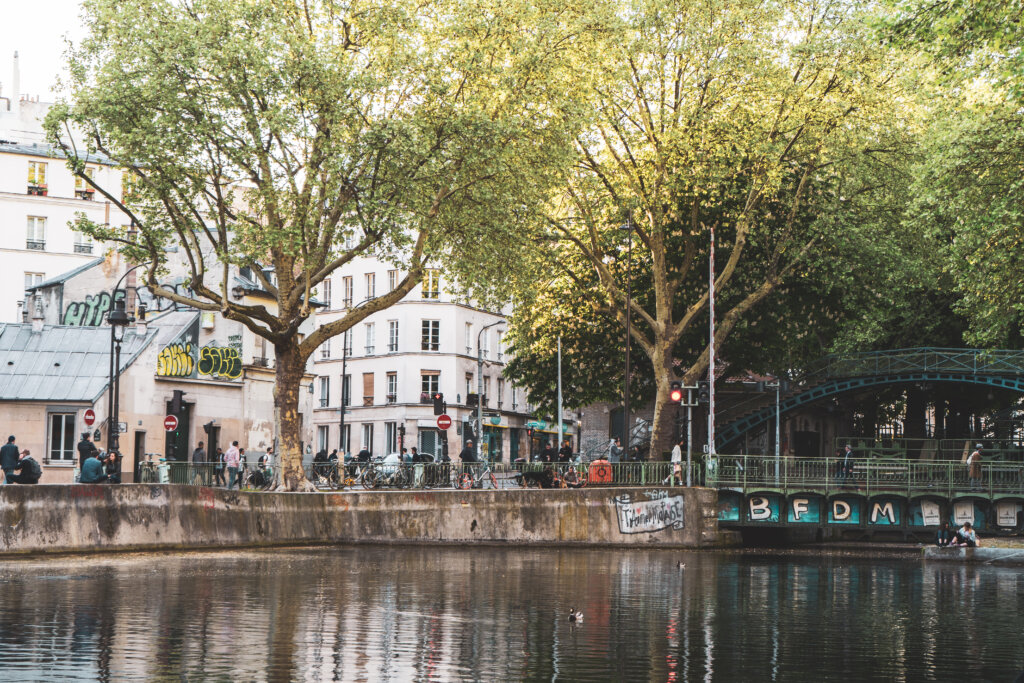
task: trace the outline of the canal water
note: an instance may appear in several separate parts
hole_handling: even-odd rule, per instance
[[[926,563],[910,558],[815,554],[410,547],[359,547],[355,548],[63,558],[0,562],[0,680],[122,680],[589,681],[893,681],[1013,681],[1024,667],[1024,572],[1015,569]],[[583,624],[573,625],[566,618],[571,606],[583,612]]]

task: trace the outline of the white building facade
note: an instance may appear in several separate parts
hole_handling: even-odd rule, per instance
[[[478,378],[482,376],[484,425],[481,455],[492,461],[508,462],[530,454],[524,426],[531,416],[524,393],[501,376],[507,357],[503,336],[507,329],[504,314],[489,312],[459,300],[446,291],[443,272],[431,268],[421,284],[394,306],[371,315],[344,335],[333,338],[313,355],[315,448],[329,451],[339,448],[353,455],[365,447],[374,456],[398,452],[403,447],[439,457],[443,449],[443,440],[433,408],[433,394],[441,392],[453,425],[446,431],[450,458],[455,459],[474,430],[476,412],[469,400],[480,393]],[[355,259],[320,286],[317,298],[328,306],[317,314],[316,325],[322,325],[344,316],[346,311],[393,289],[404,274],[389,263],[375,258]],[[478,374],[478,351],[483,360],[483,372]],[[346,405],[342,438],[342,402]]]

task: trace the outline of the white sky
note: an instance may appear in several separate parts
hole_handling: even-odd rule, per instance
[[[84,31],[80,24],[80,0],[0,0],[0,79],[4,95],[11,95],[13,56],[16,50],[19,54],[21,79],[20,86],[21,93],[33,96],[41,96],[44,101],[52,101],[54,97],[53,88],[57,77],[63,70],[64,37],[68,37],[77,42],[83,37]]]

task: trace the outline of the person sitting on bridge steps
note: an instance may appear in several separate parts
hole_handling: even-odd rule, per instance
[[[976,547],[980,546],[980,540],[972,526],[971,522],[965,522],[954,538],[949,546]]]

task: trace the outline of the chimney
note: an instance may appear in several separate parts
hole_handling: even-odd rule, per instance
[[[11,111],[17,114],[20,110],[20,73],[18,52],[14,51],[13,68],[12,92],[10,100],[11,104]]]
[[[32,318],[32,332],[35,334],[43,332],[44,322],[44,315],[43,311],[42,300],[38,294],[33,297],[34,301],[34,312]]]

